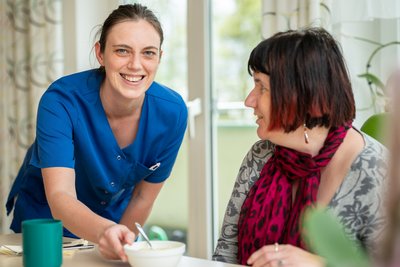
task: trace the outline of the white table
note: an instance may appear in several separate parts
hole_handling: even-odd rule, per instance
[[[102,258],[99,254],[94,248],[90,250],[85,250],[77,251],[71,256],[64,256],[62,267],[102,267],[119,266],[130,267],[129,263],[125,263],[120,261],[108,261]],[[179,267],[237,267],[243,265],[236,265],[218,262],[191,257],[183,256],[178,266]],[[22,256],[16,256],[0,255],[0,267],[22,267]],[[0,245],[21,245],[22,243],[21,234],[10,234],[6,235],[0,235]]]

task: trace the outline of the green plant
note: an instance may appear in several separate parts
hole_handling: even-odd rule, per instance
[[[306,243],[312,251],[325,258],[328,267],[363,267],[372,266],[365,251],[347,237],[341,225],[338,220],[324,209],[319,208],[309,210],[305,213],[304,224],[304,231],[303,236],[306,241]]]
[[[371,106],[365,109],[372,107],[376,110],[374,111],[377,112],[377,100],[382,98],[385,106],[387,102],[387,93],[385,89],[385,85],[379,77],[371,72],[371,68],[372,62],[377,53],[383,49],[395,45],[400,45],[400,41],[394,41],[383,44],[367,39],[358,37],[353,37],[356,39],[377,45],[377,47],[373,50],[368,59],[366,65],[366,69],[364,73],[357,75],[361,78],[365,78],[368,84],[368,87],[371,93],[372,97],[372,101]]]

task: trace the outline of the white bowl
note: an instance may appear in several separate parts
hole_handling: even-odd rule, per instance
[[[185,251],[185,244],[180,242],[172,241],[151,241],[153,248],[152,250],[148,244],[144,241],[138,241],[140,242],[135,242],[131,245],[124,245],[125,252],[128,257],[129,262],[132,267],[173,267],[177,266],[182,256]]]

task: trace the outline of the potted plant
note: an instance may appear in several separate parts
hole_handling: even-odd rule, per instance
[[[310,209],[305,213],[304,224],[304,230],[303,235],[309,248],[317,254],[323,257],[326,261],[326,266],[331,267],[367,267],[372,265],[365,251],[347,237],[339,221],[333,215],[329,214],[327,210],[320,208],[316,208],[314,209]]]

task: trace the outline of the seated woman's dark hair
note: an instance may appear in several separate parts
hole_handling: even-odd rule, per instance
[[[248,71],[251,76],[256,71],[270,76],[271,108],[269,129],[282,129],[286,132],[292,131],[305,124],[309,129],[317,126],[336,127],[353,120],[355,116],[355,105],[353,93],[346,66],[339,45],[327,31],[321,28],[309,28],[295,31],[280,32],[261,42],[251,52],[248,63]]]

